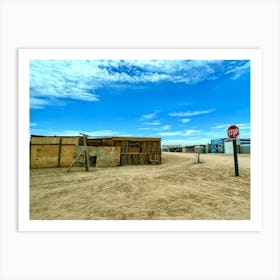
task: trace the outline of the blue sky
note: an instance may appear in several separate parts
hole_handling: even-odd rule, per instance
[[[238,125],[240,129],[240,138],[250,137],[250,61],[246,60],[30,60],[30,134],[41,135],[77,135],[81,132],[94,136],[122,136],[145,137],[162,137],[162,144],[177,144],[185,145],[210,143],[211,139],[227,137],[227,127],[232,124]]]

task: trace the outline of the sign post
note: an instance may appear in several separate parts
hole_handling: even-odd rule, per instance
[[[237,154],[237,150],[236,139],[239,135],[239,129],[236,125],[232,125],[228,128],[227,133],[229,138],[233,140],[233,146],[234,162],[235,172],[235,176],[239,176],[238,159]]]

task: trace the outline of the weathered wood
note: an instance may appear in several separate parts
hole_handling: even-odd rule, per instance
[[[84,152],[85,166],[85,170],[88,171],[89,171],[89,158],[87,144],[87,135],[82,133],[79,133],[83,136]]]
[[[75,164],[81,156],[82,155],[84,151],[82,150],[81,150],[77,157],[76,157],[68,169],[67,172],[71,172],[70,171]]]
[[[75,152],[78,146],[74,145],[62,145],[61,150],[61,156],[60,163],[60,167],[68,167],[70,166],[74,159]]]
[[[60,167],[61,156],[62,142],[62,138],[61,136],[59,142],[58,157],[58,162],[57,167]]]
[[[62,139],[62,145],[78,145],[79,143],[79,137],[71,137],[63,136],[61,137]]]
[[[52,137],[47,136],[45,140],[41,135],[40,137],[36,137],[35,144],[31,137],[30,158],[30,167],[43,167],[70,166],[74,159],[76,148],[80,146],[95,147],[115,147],[120,149],[120,164],[148,164],[149,160],[157,160],[161,164],[161,145],[160,138],[129,137],[113,137],[93,139],[86,139],[84,144],[84,137],[60,137],[56,136]],[[83,149],[83,162],[87,171],[89,163],[88,157],[90,155]],[[54,151],[56,151],[56,157],[54,157]],[[42,144],[47,142],[49,144]],[[42,152],[43,149],[46,152]],[[53,150],[50,153],[49,150]]]
[[[155,153],[157,152],[151,153],[135,153],[132,152],[128,153],[121,153],[121,159],[120,164],[123,165],[128,165],[145,164],[149,164],[149,161],[153,160],[159,162],[157,163],[161,163],[161,153]]]
[[[46,145],[51,146],[58,146],[59,144],[60,143],[56,144],[51,144],[53,143],[47,144],[40,144],[37,143],[33,144],[30,145],[34,146],[42,146]],[[64,146],[73,146],[71,147],[76,146],[78,145],[73,144],[61,144]]]
[[[159,161],[157,160],[149,160],[149,163],[153,165],[155,165],[159,164]]]
[[[61,136],[31,136],[31,143],[32,145],[37,144],[59,144]],[[62,144],[68,144],[77,145],[79,140],[79,137],[77,136],[63,136],[63,140]]]
[[[43,168],[52,167],[57,167],[58,157],[58,145],[31,145],[31,149],[30,166],[32,168],[40,168],[45,167]]]

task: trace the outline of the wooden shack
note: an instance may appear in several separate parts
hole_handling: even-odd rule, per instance
[[[161,138],[129,137],[103,137],[101,138],[87,138],[87,146],[89,146],[89,155],[96,158],[96,167],[102,167],[122,165],[153,164],[161,164]],[[56,167],[68,167],[71,165],[79,150],[84,145],[82,137],[76,136],[40,136],[32,135],[30,143],[30,167],[33,168]]]
[[[109,146],[120,147],[120,165],[130,165],[145,164],[154,163],[161,164],[161,138],[132,137],[108,137],[106,138],[93,138],[87,140],[87,146]],[[80,144],[82,144],[82,140],[80,140]]]

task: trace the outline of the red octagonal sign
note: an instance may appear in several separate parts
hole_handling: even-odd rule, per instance
[[[228,137],[232,139],[236,139],[239,135],[239,128],[235,125],[231,125],[228,129],[227,131]]]

